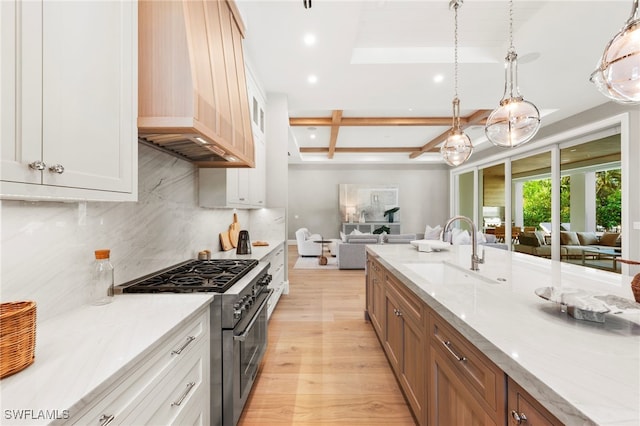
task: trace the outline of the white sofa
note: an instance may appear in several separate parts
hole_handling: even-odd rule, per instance
[[[322,253],[322,244],[313,242],[322,240],[321,234],[311,234],[307,228],[300,228],[295,233],[296,237],[297,245],[299,256],[320,256]]]

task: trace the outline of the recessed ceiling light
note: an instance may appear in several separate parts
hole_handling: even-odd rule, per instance
[[[309,75],[307,79],[310,84],[314,84],[317,83],[317,79],[318,80],[316,75]]]
[[[433,77],[433,81],[436,83],[441,83],[444,79],[444,75],[440,74],[438,74]]]
[[[314,34],[311,34],[309,33],[304,36],[304,42],[307,46],[311,46],[315,44],[316,42],[316,38]]]
[[[311,134],[310,137],[311,139],[315,139],[316,137],[316,135],[315,134]]]

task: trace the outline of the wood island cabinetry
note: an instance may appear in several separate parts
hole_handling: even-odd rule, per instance
[[[450,424],[481,425],[504,425],[506,384],[504,373],[457,332],[450,327],[435,313],[430,313],[430,328],[429,395],[429,424],[437,425]]]
[[[509,425],[525,425],[548,426],[552,426],[563,425],[560,421],[543,407],[521,387],[514,381],[508,377],[508,404],[507,413]]]
[[[484,425],[527,424],[558,425],[562,424],[456,329],[403,283],[374,256],[368,255],[366,275],[366,306],[365,318],[370,320],[384,351],[417,422],[421,425]]]
[[[406,398],[419,424],[425,424],[426,409],[425,386],[425,373],[426,357],[424,340],[425,318],[425,310],[422,302],[414,295],[409,292],[374,259],[368,258],[367,292],[368,314]]]

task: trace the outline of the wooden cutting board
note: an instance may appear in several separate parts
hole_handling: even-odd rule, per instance
[[[234,213],[233,218],[233,222],[230,226],[229,229],[229,235],[230,243],[233,248],[236,248],[238,244],[239,233],[241,228],[239,223],[237,213]]]
[[[228,232],[223,232],[219,234],[221,249],[224,251],[230,250],[235,247],[231,246],[231,242],[229,236],[229,232],[227,231]]]

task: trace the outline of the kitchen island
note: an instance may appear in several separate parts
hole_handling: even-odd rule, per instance
[[[470,270],[471,246],[454,246],[439,252],[420,252],[410,245],[368,245],[367,250],[367,313],[395,370],[418,421],[425,424],[433,424],[438,395],[442,398],[442,388],[435,393],[432,388],[443,384],[438,362],[441,357],[452,355],[455,365],[449,372],[462,375],[465,367],[478,382],[469,395],[480,401],[478,410],[493,411],[495,424],[513,423],[520,412],[507,405],[507,392],[519,386],[556,419],[565,424],[640,425],[640,310],[628,310],[618,314],[606,313],[604,323],[577,320],[561,310],[559,305],[540,298],[534,292],[537,288],[550,286],[566,289],[576,288],[633,299],[630,277],[506,251],[487,248],[485,262],[477,273]],[[405,318],[401,336],[410,355],[394,354],[393,317]],[[458,353],[461,348],[476,352],[488,360],[486,368],[479,360],[477,364]],[[371,294],[372,277],[387,285],[386,298]],[[444,337],[437,349],[433,350],[436,340],[448,333],[460,335],[464,341],[455,348],[455,340]],[[424,355],[423,378],[415,378],[421,367],[414,359],[421,350]],[[415,299],[422,304],[422,308],[411,302]]]

